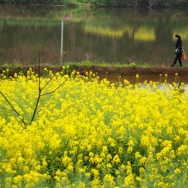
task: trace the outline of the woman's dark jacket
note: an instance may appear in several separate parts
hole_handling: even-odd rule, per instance
[[[183,47],[182,40],[180,39],[178,39],[175,45],[176,51],[175,49],[176,57],[181,57],[182,51],[182,45]]]

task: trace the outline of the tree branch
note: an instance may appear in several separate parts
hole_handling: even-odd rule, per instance
[[[57,88],[50,92],[42,94],[40,95],[42,96],[54,93],[54,92],[60,88],[65,82],[68,78],[66,78]]]
[[[30,121],[30,125],[31,124],[35,117],[39,103],[41,95],[42,90],[41,87],[41,71],[40,56],[40,50],[41,46],[39,44],[39,58],[38,73],[38,95],[35,107],[33,113],[32,117]]]
[[[34,120],[36,113],[39,103],[41,95],[41,91],[43,90],[39,90],[39,92],[36,103],[33,113],[32,117],[30,121],[30,125],[33,120]]]
[[[50,79],[41,89],[41,90],[45,89],[45,88],[51,81],[54,77],[56,75],[53,75]]]
[[[10,106],[15,113],[19,116],[22,117],[19,113],[14,107],[5,95],[0,91],[0,93]],[[23,124],[26,125],[26,124],[23,118],[21,119]]]

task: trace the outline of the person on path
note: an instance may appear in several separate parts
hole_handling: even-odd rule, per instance
[[[174,62],[171,66],[172,67],[174,67],[175,63],[176,65],[177,60],[178,60],[181,67],[182,67],[181,55],[183,50],[183,46],[181,38],[181,35],[180,37],[177,33],[175,36],[176,40],[175,49],[176,47],[175,51],[176,55]]]

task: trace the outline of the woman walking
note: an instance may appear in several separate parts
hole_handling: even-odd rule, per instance
[[[178,60],[181,67],[182,67],[181,55],[182,53],[183,44],[182,43],[181,36],[180,36],[177,34],[175,35],[176,39],[175,49],[176,47],[175,51],[176,55],[174,62],[171,66],[172,67],[174,67],[175,63],[176,65],[177,60]]]

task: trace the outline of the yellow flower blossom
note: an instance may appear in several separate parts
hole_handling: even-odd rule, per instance
[[[178,186],[183,188],[188,184],[187,173],[188,168],[187,161],[188,148],[187,144],[188,136],[188,110],[187,105],[188,101],[187,84],[181,84],[180,88],[186,90],[183,94],[177,90],[173,91],[172,87],[177,87],[176,83],[167,85],[167,75],[165,75],[166,83],[149,81],[132,85],[126,79],[120,84],[112,83],[106,79],[100,80],[94,73],[90,71],[83,75],[74,71],[70,74],[64,75],[68,68],[71,72],[71,67],[63,66],[61,71],[54,73],[45,69],[45,77],[35,74],[31,68],[25,74],[16,72],[10,80],[6,75],[7,70],[0,74],[0,90],[11,103],[15,110],[0,93],[0,185],[3,181],[3,187],[49,187],[49,182],[52,187],[94,187],[98,188],[111,187],[115,188],[122,187],[138,187],[145,188],[151,186],[173,188]],[[42,92],[34,120],[30,123],[37,100],[39,89],[39,79]],[[138,74],[136,80],[138,82]]]

